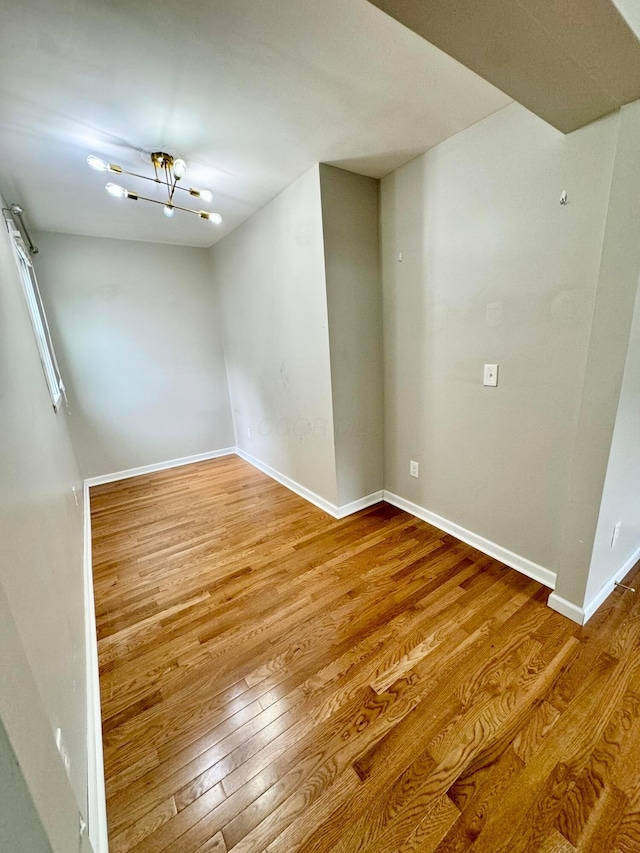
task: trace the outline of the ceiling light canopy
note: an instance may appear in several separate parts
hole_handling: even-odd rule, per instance
[[[164,215],[169,218],[173,217],[176,210],[192,213],[215,224],[222,223],[222,217],[217,213],[185,207],[175,203],[174,196],[177,190],[187,192],[193,197],[198,198],[205,202],[211,202],[213,197],[211,191],[179,186],[178,182],[183,178],[187,170],[186,162],[181,158],[176,158],[164,152],[153,152],[151,156],[151,162],[154,168],[154,176],[140,174],[127,171],[117,165],[109,163],[98,156],[92,154],[87,157],[87,163],[93,170],[103,172],[112,172],[150,181],[165,187],[167,192],[167,197],[164,201],[142,196],[117,184],[110,182],[106,184],[105,189],[111,197],[146,201],[163,206]]]

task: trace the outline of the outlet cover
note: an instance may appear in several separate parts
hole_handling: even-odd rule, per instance
[[[419,462],[412,460],[410,462],[410,476],[417,478],[419,477]]]

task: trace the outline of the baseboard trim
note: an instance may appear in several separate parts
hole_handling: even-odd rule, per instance
[[[382,489],[352,502],[339,507],[268,465],[240,448],[236,447],[235,452],[239,457],[301,497],[313,504],[336,519],[341,519],[361,510],[369,507],[384,500]]]
[[[383,501],[383,490],[379,490],[361,498],[344,505],[335,508],[336,510],[335,517],[341,519],[367,508]]]
[[[640,547],[634,551],[616,573],[604,584],[596,595],[584,606],[585,618],[585,623],[596,611],[614,590],[616,582],[620,582],[636,564],[640,559]]]
[[[93,584],[90,503],[89,484],[85,481],[83,491],[84,534],[83,553],[84,575],[84,590],[86,665],[88,781],[87,822],[89,837],[94,853],[108,853],[108,841],[102,733],[97,634]]]
[[[337,519],[337,507],[333,504],[267,464],[238,447],[234,449],[238,456],[279,483]]]
[[[230,455],[237,455],[290,490],[307,500],[336,519],[341,519],[383,501],[383,491],[379,490],[347,504],[338,507],[240,448],[236,447],[228,447],[222,449],[154,464],[87,478],[84,482],[86,487],[101,485],[177,467]]]
[[[549,596],[548,604],[551,608],[581,625],[587,622],[615,589],[615,583],[621,581],[636,564],[640,559],[640,548],[637,548],[612,577],[606,582],[592,599],[581,607],[554,593]]]
[[[552,589],[556,586],[556,573],[517,554],[449,520],[389,491],[384,490],[384,500],[389,503],[450,534],[489,556]]]
[[[156,472],[229,455],[233,455],[236,451],[236,447],[229,447],[217,450],[144,466],[98,476],[87,478],[84,482],[89,486],[95,486]]]
[[[549,598],[548,604],[552,609],[556,610],[581,625],[585,624],[594,614],[614,590],[616,582],[620,582],[636,564],[640,559],[640,546],[630,556],[612,577],[605,583],[594,597],[582,607],[580,607],[553,593]]]
[[[548,599],[547,603],[550,608],[580,625],[585,624],[585,612],[583,608],[576,605],[564,598],[560,596],[555,592],[552,592]]]

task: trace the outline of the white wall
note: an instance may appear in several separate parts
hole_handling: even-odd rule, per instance
[[[16,756],[0,719],[0,850],[15,853],[51,853],[51,848]]]
[[[321,213],[319,169],[317,165],[255,215],[211,249],[213,274],[222,308],[224,346],[237,446],[262,462],[334,505],[337,499],[327,311]]]
[[[606,475],[585,598],[588,603],[612,576],[631,559],[639,557],[640,541],[640,287],[637,293],[629,346]],[[619,520],[621,524],[619,537],[615,547],[611,549],[611,540],[614,526]]]
[[[342,506],[383,489],[383,429],[381,295],[378,228],[378,181],[321,163],[320,172],[325,264],[338,499],[338,505]]]
[[[64,410],[54,414],[41,366],[12,249],[4,223],[0,222],[0,477],[0,718],[53,849],[64,853],[78,848],[79,811],[87,815],[87,766],[83,580],[82,489],[80,473],[70,441]],[[70,782],[55,745],[54,730],[60,726],[71,760]],[[71,487],[76,487],[81,505],[76,507]]]
[[[124,470],[228,447],[234,443],[225,367],[210,274],[208,252],[204,249],[40,232],[36,239],[40,250],[36,265],[66,383],[71,413],[70,428],[84,477]]]
[[[579,413],[619,117],[613,116],[565,137],[515,103],[432,150],[381,181],[385,407],[385,488],[552,571],[557,571],[568,478]],[[482,387],[483,363],[500,363],[498,388]],[[420,479],[409,478],[409,460],[420,462]],[[559,205],[562,190],[568,191],[569,205]]]
[[[561,571],[553,598],[563,599],[579,607],[588,606],[587,592],[595,538],[616,422],[619,411],[624,420],[626,405],[619,409],[620,397],[640,274],[640,242],[638,236],[640,217],[640,162],[638,156],[638,139],[640,135],[640,101],[622,109],[616,118],[618,127],[614,165],[608,203],[606,227],[603,237],[596,296],[593,309],[587,362],[582,380],[581,399],[569,474],[561,550]],[[599,572],[593,577],[596,584],[602,576]]]

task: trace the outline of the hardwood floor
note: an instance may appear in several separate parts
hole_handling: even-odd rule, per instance
[[[501,852],[640,851],[640,606],[632,593],[616,591],[583,629],[546,607],[547,589],[407,514],[383,503],[344,520],[335,521],[234,456],[91,489],[95,595],[98,627],[110,853],[295,853]]]

